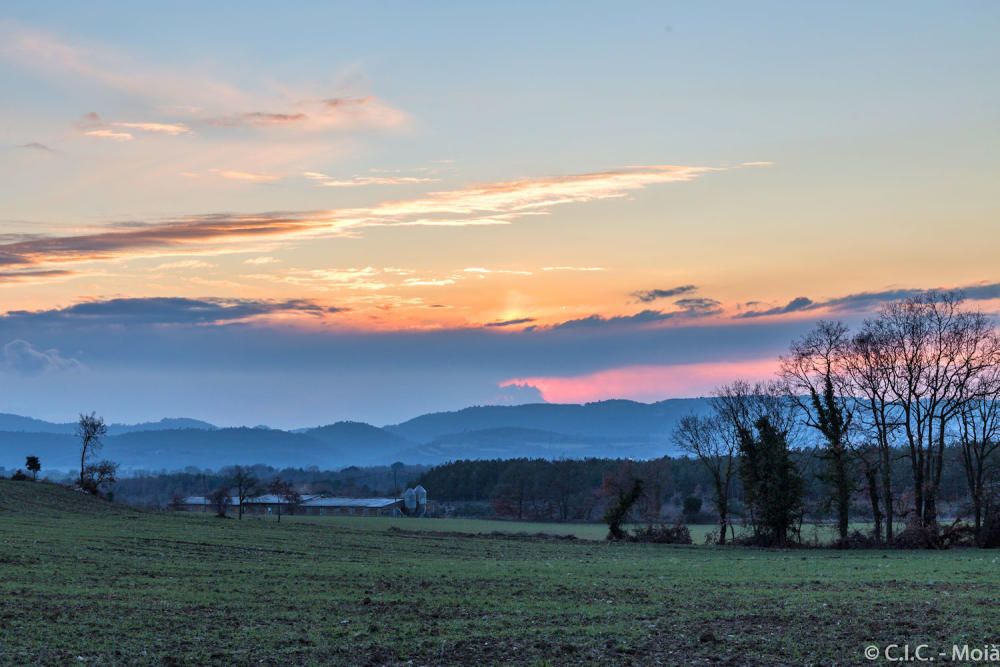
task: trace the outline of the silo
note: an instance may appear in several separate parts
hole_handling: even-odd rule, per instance
[[[427,499],[427,491],[422,485],[418,485],[413,489],[415,493],[416,498],[416,502],[419,509],[424,510],[426,509]]]
[[[407,514],[411,514],[415,512],[417,507],[417,498],[415,490],[411,488],[407,488],[403,494],[404,506]]]

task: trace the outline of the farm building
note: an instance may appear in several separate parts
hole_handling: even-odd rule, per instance
[[[311,515],[346,515],[369,516],[393,516],[402,514],[403,501],[399,499],[387,498],[351,498],[321,497],[302,503],[299,508],[302,514]]]
[[[290,508],[288,500],[280,496],[268,494],[249,498],[243,503],[244,514],[295,514],[317,516],[397,516],[405,513],[404,499],[386,498],[356,498],[326,497],[315,495],[304,495],[296,507]],[[178,508],[186,511],[207,512],[214,511],[211,499],[203,496],[191,496],[183,499]],[[236,508],[239,504],[239,497],[232,496],[229,503],[231,508]]]

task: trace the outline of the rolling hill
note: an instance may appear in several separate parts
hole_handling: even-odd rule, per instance
[[[344,421],[322,426],[289,431],[259,427],[220,428],[204,421],[172,417],[154,422],[110,425],[101,456],[117,461],[124,470],[170,470],[188,467],[217,468],[229,465],[261,463],[276,466],[316,466],[333,469],[354,465],[384,465],[399,460],[408,463],[434,464],[456,459],[533,457],[554,458],[610,457],[649,458],[675,452],[669,437],[682,415],[708,410],[706,399],[673,399],[650,404],[619,400],[582,404],[532,404],[516,406],[477,406],[456,411],[427,414],[396,425],[381,428],[361,422]],[[78,447],[72,423],[57,423],[0,413],[0,466],[10,469],[23,466],[25,455],[41,456],[45,471],[78,467]]]
[[[445,435],[470,431],[509,427],[543,430],[570,435],[608,438],[620,441],[630,441],[634,439],[669,439],[670,433],[680,418],[692,412],[705,412],[708,408],[707,399],[696,398],[692,399],[672,399],[649,404],[626,400],[612,400],[583,404],[530,404],[514,406],[475,406],[456,411],[426,414],[396,425],[387,426],[386,430],[413,441],[426,442]]]

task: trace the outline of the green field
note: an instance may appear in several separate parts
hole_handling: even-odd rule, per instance
[[[281,520],[317,523],[349,528],[370,529],[386,529],[394,527],[411,531],[417,530],[460,533],[478,535],[489,535],[496,532],[525,536],[539,535],[570,536],[588,540],[604,540],[607,534],[607,525],[595,523],[564,523],[477,519],[431,519],[415,520],[406,518],[378,517],[365,518],[361,517],[337,516],[320,517],[286,516]],[[831,542],[836,536],[836,527],[831,524],[803,526],[802,538],[808,545],[817,542],[824,544]],[[692,524],[688,526],[694,545],[704,544],[708,534],[717,534],[717,524]],[[851,530],[871,531],[871,524],[858,523],[851,526]],[[275,517],[271,516],[265,519],[260,517],[244,517],[257,520],[276,521]],[[736,527],[737,536],[747,533],[747,529]]]
[[[868,643],[929,644],[949,649],[952,643],[981,645],[1000,639],[996,608],[1000,579],[998,552],[968,549],[942,552],[838,552],[827,550],[776,551],[702,546],[676,547],[462,532],[462,522],[344,519],[308,521],[221,520],[201,515],[148,513],[126,509],[48,485],[0,481],[0,662],[13,665],[34,664],[530,664],[866,664],[861,652]]]

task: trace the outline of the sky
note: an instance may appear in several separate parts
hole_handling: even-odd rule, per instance
[[[0,411],[64,420],[94,409],[116,423],[185,415],[227,425],[305,426],[349,419],[391,424],[424,412],[475,405],[698,396],[735,377],[766,378],[789,343],[822,317],[857,324],[887,302],[927,289],[962,289],[975,309],[1000,310],[1000,85],[1000,5],[991,2],[777,3],[378,3],[8,2],[0,12]]]

